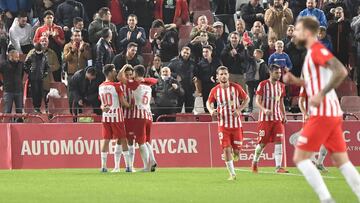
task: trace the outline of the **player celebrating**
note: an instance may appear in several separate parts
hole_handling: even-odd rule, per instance
[[[229,82],[229,75],[228,68],[224,66],[220,66],[217,70],[217,78],[220,83],[211,90],[208,100],[206,104],[207,108],[212,116],[218,116],[218,131],[221,147],[222,145],[226,165],[230,174],[229,180],[236,180],[236,175],[234,167],[233,160],[232,151],[237,158],[241,150],[242,144],[242,126],[240,117],[241,115],[241,111],[245,108],[249,101],[249,97],[242,88],[241,86],[235,83]],[[214,108],[215,101],[217,105],[217,109]]]
[[[129,87],[132,91],[132,98],[133,98],[131,111],[132,117],[131,122],[129,126],[132,131],[128,133],[135,135],[135,140],[139,145],[140,152],[144,165],[143,171],[146,172],[150,171],[155,172],[157,165],[151,144],[149,143],[150,139],[150,135],[152,122],[152,114],[150,106],[150,102],[152,94],[151,86],[157,83],[157,80],[153,78],[144,78],[145,73],[145,69],[143,65],[138,65],[134,67],[134,80],[127,80],[125,76],[124,67],[121,71],[121,81]]]
[[[124,100],[123,93],[120,88],[119,84],[114,82],[117,72],[116,74],[115,66],[111,64],[103,66],[103,72],[107,80],[99,86],[99,97],[101,101],[101,107],[103,111],[102,117],[103,129],[103,138],[104,138],[101,151],[101,172],[107,172],[107,168],[106,164],[107,160],[107,156],[109,148],[109,143],[111,139],[120,139],[122,146],[123,154],[125,158],[126,163],[129,164],[129,155],[126,136],[122,109],[121,105],[128,106],[130,105]]]
[[[324,163],[323,163],[328,152],[324,145],[323,144],[320,148],[319,154],[317,160],[315,154],[313,155],[311,159],[312,161],[321,172],[326,173],[329,171],[325,168]],[[302,86],[300,91],[299,98],[299,105],[298,103],[301,113],[302,111],[303,117],[303,121],[304,123],[307,119],[308,121],[309,116],[307,108],[308,104],[307,95],[305,90]]]
[[[309,113],[310,117],[306,122],[296,145],[294,156],[294,161],[307,180],[319,197],[321,202],[334,202],[320,173],[313,164],[310,159],[314,152],[318,151],[322,144],[328,149],[335,167],[338,167],[349,185],[360,201],[360,177],[358,171],[349,160],[345,141],[343,136],[342,125],[342,111],[335,90],[342,82],[348,74],[343,64],[326,49],[317,39],[317,35],[319,31],[319,23],[314,17],[303,17],[298,20],[294,31],[295,43],[300,46],[304,45],[308,50],[306,55],[302,72],[303,79],[298,78],[290,73],[286,73],[283,79],[286,83],[304,86],[309,100]]]
[[[261,82],[258,86],[256,93],[256,104],[260,109],[259,113],[258,134],[258,138],[259,142],[255,149],[255,153],[252,165],[252,171],[257,174],[258,170],[258,164],[261,154],[268,143],[275,142],[275,147],[274,152],[275,156],[276,172],[279,173],[288,173],[288,171],[281,167],[282,165],[282,140],[285,132],[283,123],[286,122],[284,101],[285,93],[285,85],[279,81],[281,77],[281,67],[273,63],[270,67],[270,78]]]

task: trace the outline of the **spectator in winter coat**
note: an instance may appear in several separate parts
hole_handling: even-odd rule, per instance
[[[99,79],[100,78],[103,76],[102,71],[102,69],[104,65],[112,63],[113,58],[115,54],[115,53],[110,42],[111,42],[112,36],[112,31],[108,28],[106,28],[102,30],[102,36],[99,40],[96,45],[96,52],[95,67],[99,74],[98,75]],[[104,76],[103,79],[105,79]]]
[[[216,20],[221,22],[225,25],[226,25],[229,31],[229,32],[233,32],[235,30],[234,23],[235,25],[234,19],[234,15],[233,15],[235,12],[236,0],[215,0],[214,3],[215,5],[216,3],[215,12],[215,18]]]
[[[203,47],[205,46],[209,46],[209,44],[212,48],[211,54],[212,53],[214,57],[215,55],[213,52],[213,50],[217,50],[216,49],[215,45],[210,43],[209,40],[208,34],[206,31],[202,31],[199,36],[195,37],[188,45],[190,47],[191,51],[191,56],[193,60],[197,63],[200,61],[203,56]]]
[[[112,64],[114,64],[117,71],[121,71],[120,70],[125,64],[129,64],[133,67],[140,64],[139,60],[137,59],[137,55],[136,55],[138,47],[136,43],[135,43],[132,42],[127,45],[127,49],[121,53],[115,56],[112,62]]]
[[[306,5],[307,8],[300,12],[299,16],[297,17],[310,16],[314,16],[320,22],[320,26],[324,26],[327,27],[327,20],[325,15],[323,11],[317,8],[316,7],[316,0],[307,0]]]
[[[77,1],[73,0],[66,0],[58,6],[55,15],[56,20],[59,26],[61,26],[65,32],[68,31],[72,28],[73,24],[73,19],[76,17],[80,17],[84,20],[87,25],[88,21],[88,18],[84,9],[84,8],[83,4]]]
[[[255,21],[259,21],[262,23],[264,23],[264,13],[265,13],[264,9],[260,4],[260,0],[250,0],[248,4],[244,5],[241,10],[241,16],[244,21],[245,21],[246,25],[246,30],[250,31],[252,28],[255,22]]]
[[[147,70],[147,72],[146,76],[149,77],[159,79],[161,75],[160,70],[161,72],[162,64],[161,57],[159,55],[155,54],[153,59],[152,64]]]
[[[329,51],[334,52],[332,43],[327,34],[327,30],[326,27],[320,26],[320,30],[318,36],[319,41],[320,41]]]
[[[124,3],[126,6],[128,10],[127,12],[131,15],[132,14],[136,16],[137,16],[138,27],[142,27],[145,31],[147,34],[149,31],[152,23],[154,19],[154,10],[155,2],[157,2],[158,1],[150,0],[130,0],[132,1],[125,0]],[[136,43],[140,44],[137,42],[136,42]]]
[[[163,20],[165,24],[169,24],[174,23],[178,26],[188,24],[190,21],[188,3],[186,0],[177,0],[169,1],[161,0],[157,0],[155,4],[155,8],[154,15],[155,19],[161,19]]]
[[[289,43],[293,37],[293,33],[295,28],[294,25],[289,25],[287,29],[287,30],[285,38],[282,39],[282,41],[283,41],[285,45]]]
[[[161,76],[156,85],[153,87],[155,96],[154,95],[155,104],[154,109],[156,113],[155,114],[155,119],[161,115],[165,115],[165,114],[169,115],[174,114],[177,112],[178,102],[179,98],[183,96],[184,95],[184,91],[180,84],[176,79],[171,76],[171,71],[169,67],[163,67],[161,70]]]
[[[90,24],[88,30],[90,44],[93,46],[98,42],[102,35],[102,30],[106,28],[110,29],[112,33],[112,37],[111,42],[112,40],[113,45],[116,45],[118,34],[116,27],[112,22],[111,24],[111,13],[109,9],[110,8],[104,7],[98,11],[99,18],[97,18],[92,22]]]
[[[137,25],[138,21],[136,15],[132,14],[128,16],[127,25],[123,27],[119,30],[118,46],[120,52],[126,50],[127,46],[130,42],[135,42],[138,46],[137,54],[141,56],[141,50],[144,45],[145,45],[146,41],[146,36],[145,31],[142,27],[138,27]]]
[[[271,7],[267,10],[266,9],[264,20],[265,18],[265,24],[269,27],[269,31],[268,35],[270,36],[272,35],[280,39],[284,38],[286,35],[286,31],[289,25],[293,23],[293,16],[292,12],[288,7],[288,3],[287,1],[284,5],[284,0],[274,0],[274,4],[269,6]]]
[[[65,42],[68,43],[71,41],[71,38],[74,30],[80,30],[81,32],[81,36],[83,41],[89,43],[89,39],[88,32],[85,28],[84,30],[84,23],[83,19],[79,17],[75,17],[73,20],[73,27],[69,30],[65,32]]]
[[[260,21],[255,21],[253,26],[249,34],[253,43],[255,49],[258,49],[263,45],[267,43],[267,38],[268,38],[266,33],[264,27]]]
[[[199,17],[197,21],[197,25],[194,27],[193,28],[190,34],[190,37],[192,40],[196,38],[195,37],[199,36],[201,32],[207,32],[209,40],[212,42],[215,41],[215,30],[212,26],[208,24],[208,20],[206,16],[204,15],[203,15]]]
[[[284,43],[280,40],[276,42],[275,45],[276,52],[271,55],[268,62],[269,66],[273,64],[275,64],[281,67],[281,68],[285,68],[285,70],[291,70],[292,68],[292,63],[288,55],[284,51],[283,53],[284,47]]]
[[[169,65],[168,65],[171,70],[173,77],[177,79],[181,85],[184,90],[184,95],[178,99],[178,113],[180,113],[183,106],[184,104],[185,108],[185,112],[190,114],[193,110],[194,106],[194,92],[195,88],[193,80],[195,75],[196,65],[190,58],[191,51],[190,48],[185,46],[181,49],[180,56],[179,56],[171,61]]]
[[[215,37],[216,35],[215,45],[216,49],[215,50],[215,57],[216,55],[219,59],[221,57],[221,53],[225,46],[228,42],[228,33],[224,32],[224,25],[222,22],[218,21],[214,23],[213,26],[215,30]]]
[[[306,54],[306,48],[302,47],[299,46],[294,43],[294,38],[292,38],[292,40],[285,45],[285,52],[288,54],[293,65],[293,68],[289,71],[292,73],[297,77],[299,77],[301,76],[302,68],[305,58]]]
[[[249,105],[249,111],[251,112],[253,109],[253,98],[255,95],[256,90],[260,82],[267,79],[269,76],[269,72],[268,67],[266,63],[263,59],[263,51],[259,49],[255,49],[254,52],[254,58],[251,62],[246,72],[246,84],[248,88],[248,92],[250,100]]]

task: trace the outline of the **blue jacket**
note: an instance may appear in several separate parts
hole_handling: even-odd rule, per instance
[[[330,51],[333,52],[333,47],[332,42],[328,39],[330,38],[326,37],[323,39],[319,41]]]
[[[275,64],[281,66],[282,68],[284,67],[288,67],[286,68],[292,69],[292,63],[288,55],[289,54],[283,53],[280,54],[275,52],[269,58],[268,63],[270,67],[271,64]]]
[[[321,26],[327,27],[327,20],[325,15],[323,11],[319,9],[315,8],[310,10],[310,9],[307,8],[300,12],[300,13],[298,17],[311,16],[313,16],[317,18],[320,23],[320,27]]]
[[[21,10],[28,11],[30,11],[34,2],[32,1],[34,0],[0,0],[0,11],[8,11],[15,12],[15,13]]]

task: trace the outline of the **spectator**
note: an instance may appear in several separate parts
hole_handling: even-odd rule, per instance
[[[99,10],[100,9],[104,7],[108,7],[109,5],[109,0],[97,0],[93,1],[85,0],[76,0],[80,2],[84,5],[84,8],[86,12],[88,17],[90,18],[94,16]],[[97,41],[96,39],[95,44]]]
[[[271,55],[268,62],[269,66],[273,64],[275,64],[286,70],[291,70],[292,68],[292,63],[289,56],[284,51],[283,53],[284,48],[284,44],[283,41],[280,40],[275,43],[275,48],[276,52]]]
[[[341,7],[345,9],[346,7],[343,1],[333,0],[326,0],[322,9],[326,17],[327,21],[329,21],[333,19],[334,18],[334,14],[333,10],[337,7]],[[348,17],[347,12],[345,12],[346,15],[344,16]]]
[[[56,22],[62,27],[65,32],[70,30],[72,28],[73,24],[73,19],[77,17],[80,17],[85,20],[86,23],[88,23],[88,18],[84,9],[84,7],[82,3],[75,0],[66,0],[58,6],[55,15],[56,13]]]
[[[174,23],[178,26],[183,25],[190,23],[189,11],[188,6],[188,2],[185,0],[175,0],[171,1],[157,0],[155,4],[155,8],[154,15],[155,19],[161,19],[163,20],[165,24],[169,24]]]
[[[215,30],[215,38],[216,36],[215,45],[216,49],[215,50],[215,56],[219,58],[221,57],[221,53],[228,41],[228,33],[224,32],[224,25],[222,22],[218,21],[214,23],[213,26]]]
[[[237,32],[239,33],[240,39],[241,39],[243,35],[246,31],[245,22],[244,20],[240,18],[241,19],[237,19],[235,23],[236,31]]]
[[[130,42],[135,42],[138,46],[137,54],[141,56],[141,50],[144,45],[145,45],[146,41],[146,36],[144,28],[140,27],[137,26],[138,21],[136,15],[132,14],[128,16],[127,25],[121,28],[119,32],[119,36],[118,43],[119,51],[121,52],[124,50],[126,50],[127,46]]]
[[[111,41],[115,44],[110,45],[112,46],[112,45],[116,46],[116,45],[118,34],[116,27],[112,22],[111,24],[111,18],[112,16],[109,9],[110,8],[104,7],[98,11],[99,18],[95,19],[94,21],[90,23],[88,30],[89,34],[89,40],[91,45],[94,45],[98,43],[100,38],[102,37],[102,30],[106,28],[110,29],[112,33],[112,37],[109,42]],[[113,50],[116,47],[112,47]]]
[[[230,33],[231,32],[235,30],[234,24],[235,24],[234,20],[235,8],[236,4],[236,0],[217,0],[217,5],[215,11],[215,19],[218,21],[220,21],[227,26],[227,27]]]
[[[347,8],[349,16],[349,19],[351,19],[356,16],[358,15],[358,9],[360,6],[360,1],[356,0],[345,0],[344,3],[345,3],[345,7]]]
[[[301,47],[295,44],[294,41],[294,36],[285,46],[286,53],[288,54],[293,65],[293,68],[289,71],[292,73],[297,77],[299,77],[301,76],[302,68],[305,58],[307,51],[305,47]]]
[[[162,20],[158,19],[153,22],[153,28],[158,28],[159,30],[156,34],[155,32],[154,38],[155,38],[153,42],[157,54],[159,54],[165,66],[167,65],[169,61],[178,55],[178,46],[179,38],[176,29],[171,26],[168,28],[166,28],[164,23]]]
[[[67,43],[64,48],[63,59],[64,57],[64,63],[67,65],[64,65],[65,69],[64,72],[66,72],[68,77],[67,79],[70,80],[73,75],[79,70],[83,69],[87,66],[88,62],[92,58],[91,53],[91,49],[90,44],[87,43],[83,41],[82,36],[82,32],[79,30],[75,29],[72,33],[71,42]]]
[[[112,63],[112,61],[114,57],[115,54],[110,42],[113,37],[112,34],[113,34],[111,30],[108,28],[104,28],[101,33],[101,37],[97,43],[96,46],[96,52],[95,67],[99,74],[98,73],[98,77],[103,79],[102,76],[102,69],[104,65]]]
[[[175,78],[171,77],[171,71],[169,67],[163,67],[161,70],[161,78],[158,80],[157,84],[153,87],[155,96],[154,95],[155,105],[155,110],[156,114],[155,119],[161,115],[165,115],[165,114],[169,115],[174,114],[177,112],[178,102],[179,98],[183,96],[184,95],[184,91],[180,84]],[[172,120],[167,120],[170,121],[174,121]]]
[[[356,69],[357,77],[358,95],[360,95],[360,5],[358,8],[358,15],[353,18],[352,21],[351,25],[352,29],[354,32],[354,37],[356,45],[355,44],[357,54],[356,55],[356,61],[357,71]]]
[[[281,39],[285,37],[286,35],[286,31],[289,25],[292,24],[293,20],[293,16],[292,12],[288,7],[289,3],[287,1],[284,5],[284,0],[274,0],[273,5],[270,4],[270,9],[266,10],[264,20],[265,18],[265,24],[269,27],[269,31],[268,36],[272,35],[276,37],[277,39]]]
[[[212,46],[212,49],[216,48],[214,44],[210,44],[209,41],[208,33],[206,31],[202,31],[199,36],[195,37],[188,45],[190,47],[193,60],[198,63],[203,56],[203,47],[206,46]],[[210,52],[213,53],[213,51]]]
[[[42,47],[44,53],[47,59],[47,60],[49,67],[47,76],[43,79],[43,86],[44,94],[43,94],[46,107],[47,107],[47,102],[48,104],[46,97],[50,89],[50,82],[54,82],[54,73],[59,72],[60,68],[60,64],[56,54],[53,50],[49,48],[49,41],[47,37],[46,36],[42,36],[40,39],[40,43]],[[34,50],[30,51],[33,52]]]
[[[331,39],[334,49],[334,54],[345,66],[349,64],[350,40],[350,35],[351,29],[349,20],[345,19],[344,11],[341,7],[337,7],[335,10],[334,19],[330,21],[329,20],[328,32],[331,37]]]
[[[8,29],[11,25],[13,21],[15,16],[16,16],[21,12],[30,12],[32,8],[33,4],[33,1],[25,0],[15,0],[17,1],[11,0],[1,0],[0,3],[0,12],[5,14],[6,18],[7,16],[8,21],[6,21],[6,26]]]
[[[302,10],[306,8],[306,1],[308,0],[289,0],[289,7],[292,11],[294,17],[297,17]]]
[[[27,13],[21,12],[18,16],[18,18],[14,20],[14,22],[9,31],[10,44],[13,45],[16,50],[21,54],[27,54],[33,47],[31,36],[32,36],[32,29],[31,25],[27,22],[28,18],[27,17]]]
[[[199,17],[197,21],[197,25],[191,29],[190,37],[192,40],[199,36],[201,32],[207,32],[208,37],[211,42],[215,41],[215,29],[210,25],[208,25],[208,20],[206,16],[204,15],[203,15]]]
[[[24,71],[29,74],[28,75],[33,105],[35,113],[41,113],[40,108],[41,108],[41,104],[43,97],[43,82],[44,78],[46,78],[50,69],[47,58],[40,43],[36,43],[34,51],[30,51],[25,60]]]
[[[115,56],[112,62],[112,64],[114,64],[117,71],[121,71],[120,70],[125,64],[129,64],[133,66],[133,67],[140,64],[140,62],[137,58],[136,55],[138,48],[137,44],[133,42],[130,42],[127,46],[127,50]]]
[[[61,27],[55,24],[54,23],[54,14],[53,12],[48,10],[49,11],[45,11],[44,16],[44,25],[38,28],[35,33],[34,40],[33,38],[34,43],[39,43],[40,39],[42,36],[46,36],[48,38],[49,42],[49,48],[53,50],[56,54],[60,64],[61,62],[61,57],[63,49],[64,44],[65,42],[64,33]],[[55,81],[60,81],[61,79],[61,71],[53,72]]]
[[[246,30],[250,31],[256,21],[261,21],[259,22],[264,23],[264,14],[265,12],[263,7],[261,7],[260,2],[260,0],[250,0],[248,4],[244,5],[241,10],[241,16],[244,21],[245,21],[246,26]]]
[[[0,60],[5,60],[6,58],[6,53],[8,46],[8,41],[9,35],[8,37],[7,27],[5,26],[5,22],[1,15],[0,16],[0,51],[1,53]]]
[[[81,36],[83,41],[89,43],[89,35],[87,30],[85,29],[84,28],[84,23],[83,19],[79,17],[75,17],[73,20],[73,27],[69,30],[65,32],[65,42],[68,43],[71,41],[72,34],[74,30],[80,30],[81,32]]]
[[[42,18],[45,11],[50,10],[54,13],[56,13],[57,8],[60,3],[62,3],[62,0],[37,0],[34,7],[34,16],[41,18]],[[40,19],[39,19],[40,21],[42,20]]]
[[[123,26],[125,25],[126,21],[127,11],[127,7],[124,1],[122,0],[110,0],[109,7],[110,11],[112,14],[111,22],[116,26],[117,30],[118,30]]]
[[[98,87],[102,82],[103,79],[98,77],[101,73],[97,71],[94,67],[88,67],[77,71],[69,81],[69,91],[70,95],[69,99],[70,111],[71,113],[77,115],[78,113],[82,113],[82,108],[86,106],[90,106],[93,108],[93,112],[97,114],[97,115],[101,115],[102,111],[100,109],[100,102],[98,98]]]
[[[125,5],[126,4],[128,9],[128,13],[132,14],[136,16],[137,16],[138,27],[142,27],[146,33],[148,33],[150,29],[152,23],[154,19],[154,10],[155,2],[157,1],[151,0],[132,0],[130,1],[126,1]]]
[[[260,82],[269,78],[269,72],[268,67],[266,63],[263,59],[263,51],[259,49],[255,49],[253,55],[254,55],[254,59],[250,61],[250,65],[249,65],[247,70],[246,71],[246,84],[248,88],[247,88],[250,100],[249,105],[249,112],[253,112],[253,98],[255,95],[256,90]]]
[[[268,60],[270,56],[271,55],[276,52],[275,47],[275,43],[277,40],[278,39],[274,36],[269,36],[268,39],[268,43],[263,45],[262,47],[261,45],[261,50],[263,51],[264,55],[263,59],[264,59],[267,64],[268,62]]]
[[[180,113],[184,104],[185,107],[185,111],[186,113],[190,113],[193,111],[194,107],[194,100],[195,102],[194,93],[195,88],[193,80],[196,68],[196,64],[190,59],[191,50],[190,48],[186,46],[182,48],[179,56],[171,61],[169,65],[169,67],[171,70],[173,76],[180,82],[181,86],[184,90],[184,95],[178,99],[178,113]]]
[[[287,30],[285,38],[282,39],[282,41],[283,41],[285,45],[289,43],[293,37],[293,33],[295,28],[294,25],[289,25],[287,29]]]
[[[233,31],[230,35],[229,40],[230,38],[230,43],[225,47],[221,54],[221,59],[223,63],[224,66],[228,67],[229,73],[229,80],[236,83],[240,84],[243,88],[244,90],[245,88],[246,90],[244,73],[246,72],[248,64],[249,59],[250,61],[250,56],[248,52],[249,51],[245,49],[244,45],[240,43],[240,38],[238,33]]]
[[[147,77],[149,77],[159,79],[161,74],[160,72],[162,67],[163,67],[162,64],[161,57],[159,55],[155,54],[154,57],[152,64],[148,69],[147,72]]]
[[[323,11],[319,9],[316,8],[316,0],[307,0],[306,5],[307,8],[300,12],[299,16],[298,17],[308,16],[312,16],[316,17],[319,22],[320,22],[320,26],[328,27],[327,26],[327,22],[326,17]]]
[[[329,51],[334,52],[332,43],[327,34],[327,31],[326,27],[320,26],[318,37],[319,40]]]
[[[263,45],[267,43],[267,35],[265,31],[264,27],[260,21],[255,21],[250,33],[249,34],[251,37],[252,35],[251,39],[253,43],[255,49],[258,49]]]
[[[3,113],[11,113],[12,109],[13,103],[15,103],[16,113],[23,113],[23,84],[22,82],[23,78],[24,64],[19,61],[19,52],[16,50],[10,50],[8,56],[8,60],[4,61],[0,66],[0,72],[3,79],[0,83],[0,87],[4,92],[3,97],[4,105],[4,109]]]
[[[212,55],[213,49],[211,46],[207,45],[202,47],[203,53],[203,57],[199,63],[197,65],[197,69],[195,72],[195,77],[194,79],[197,85],[201,87],[200,89],[203,100],[203,103],[204,107],[206,107],[206,102],[209,96],[211,90],[216,84],[216,69],[220,66],[222,65],[220,60],[217,58],[213,58]],[[208,112],[207,108],[204,108],[206,112]]]

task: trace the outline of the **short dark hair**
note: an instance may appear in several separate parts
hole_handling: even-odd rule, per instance
[[[46,10],[43,15],[43,19],[44,18],[49,15],[54,17],[54,12],[50,10]]]
[[[306,17],[302,17],[297,20],[297,23],[302,23],[303,27],[308,30],[314,34],[317,34],[319,31],[320,24],[318,20],[315,17],[311,16],[304,16]]]
[[[278,65],[276,64],[272,64],[269,66],[269,70],[272,72],[276,70],[277,70],[282,68]]]
[[[127,19],[130,19],[128,18],[133,17],[137,20],[138,20],[138,17],[134,14],[130,14]]]
[[[140,77],[144,77],[145,75],[145,67],[142,65],[136,65],[134,68],[134,72]]]
[[[72,36],[74,33],[78,33],[82,34],[81,30],[77,29],[73,29],[75,30],[72,30]]]
[[[151,28],[156,28],[165,27],[165,25],[163,21],[164,20],[158,19],[157,19],[153,21],[152,24]]]
[[[130,42],[129,44],[128,42],[127,49],[128,49],[132,47],[138,47],[138,44],[134,42]]]
[[[95,67],[90,66],[86,68],[86,73],[91,75],[92,76],[96,76],[96,71]]]
[[[190,47],[189,46],[185,46],[181,48],[181,51],[185,49],[187,49],[191,51]]]
[[[24,11],[20,11],[18,15],[18,18],[23,18],[28,17],[28,13]]]
[[[218,72],[224,70],[228,71],[228,68],[225,66],[219,66],[216,71],[216,74],[220,73]]]
[[[35,43],[34,46],[35,51],[42,51],[42,45],[39,43]]]
[[[211,51],[213,51],[213,47],[210,45],[205,45],[201,48],[203,49],[207,49]]]
[[[109,37],[110,35],[111,30],[109,28],[105,28],[103,29],[102,29],[101,33],[101,37],[105,39]]]
[[[113,64],[106,64],[103,68],[103,73],[105,76],[106,78],[108,76],[110,72],[111,72],[115,69],[115,65]]]
[[[73,20],[73,25],[75,25],[80,22],[83,22],[83,18],[79,17],[75,17]]]
[[[98,13],[100,18],[101,18],[111,10],[107,7],[103,7],[99,9]]]

